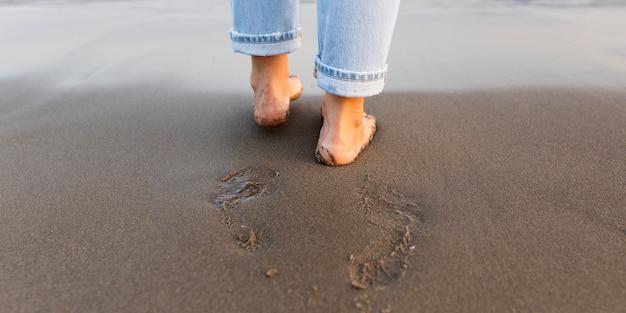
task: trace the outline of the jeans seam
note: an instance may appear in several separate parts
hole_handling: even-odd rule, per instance
[[[364,72],[350,71],[336,68],[325,64],[321,61],[319,56],[315,60],[314,77],[319,72],[325,75],[334,79],[359,82],[360,81],[377,81],[381,80],[386,81],[387,67],[380,71]]]
[[[329,93],[345,97],[367,97],[379,94],[384,88],[385,81],[381,80],[371,81],[350,81],[338,79],[319,73],[317,80],[318,86],[323,90]]]
[[[299,25],[295,29],[285,32],[279,32],[263,34],[250,34],[240,33],[233,30],[229,31],[230,38],[233,42],[255,44],[255,43],[262,44],[266,44],[277,43],[296,39],[302,37],[302,31]]]

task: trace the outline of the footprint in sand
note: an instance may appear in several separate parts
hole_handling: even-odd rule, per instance
[[[358,200],[356,204],[356,211],[364,217],[372,227],[376,227],[379,236],[370,242],[366,243],[365,247],[359,251],[350,255],[349,266],[349,275],[351,286],[357,289],[366,289],[371,286],[384,285],[396,280],[404,275],[408,267],[408,259],[415,248],[417,235],[424,229],[424,216],[422,207],[415,201],[398,192],[387,185],[373,180],[367,177],[364,186],[358,190]]]
[[[240,247],[247,249],[255,249],[263,247],[265,240],[263,230],[253,227],[245,226],[245,221],[240,211],[240,204],[244,202],[251,201],[258,197],[268,195],[275,190],[275,178],[279,175],[277,171],[268,168],[260,167],[248,167],[241,170],[232,170],[220,179],[215,192],[211,197],[211,201],[218,211],[224,224],[232,229],[234,236]]]
[[[369,225],[376,228],[377,237],[366,243],[362,249],[349,255],[349,276],[352,287],[359,289],[366,289],[371,286],[387,284],[403,276],[408,268],[408,259],[416,245],[416,236],[424,229],[424,216],[422,207],[414,200],[402,194],[385,184],[366,177],[364,185],[358,189],[355,205],[355,212],[362,215]],[[223,223],[231,229],[235,239],[243,249],[257,249],[266,245],[263,229],[249,225],[245,215],[241,210],[241,204],[272,193],[276,189],[275,182],[278,172],[272,169],[261,167],[248,167],[244,169],[231,171],[220,179],[211,200],[221,217]]]

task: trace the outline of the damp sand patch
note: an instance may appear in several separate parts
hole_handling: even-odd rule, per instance
[[[348,268],[350,284],[355,289],[363,290],[373,286],[386,285],[403,277],[409,266],[408,260],[417,244],[417,236],[424,230],[424,218],[423,207],[415,200],[401,193],[384,183],[373,180],[368,175],[364,184],[358,191],[358,198],[355,209],[358,214],[362,214],[369,225],[366,227],[374,227],[379,235],[374,240],[367,242],[363,248],[350,254]]]
[[[210,198],[211,202],[217,210],[220,215],[222,223],[231,229],[235,242],[241,247],[248,250],[253,250],[264,247],[266,243],[265,233],[261,227],[250,225],[241,207],[242,203],[255,200],[255,199],[269,195],[276,189],[275,180],[279,175],[277,171],[269,168],[257,166],[253,166],[238,170],[231,170],[220,178],[214,194]]]

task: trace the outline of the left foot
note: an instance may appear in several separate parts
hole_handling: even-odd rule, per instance
[[[297,99],[302,93],[303,87],[298,76],[289,76],[288,61],[286,54],[277,56],[265,57],[252,57],[253,63],[251,79],[251,86],[254,92],[254,120],[259,126],[268,127],[276,127],[281,125],[286,122],[289,112],[290,101]]]

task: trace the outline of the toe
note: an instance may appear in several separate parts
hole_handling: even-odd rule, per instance
[[[291,91],[290,100],[293,101],[300,97],[303,91],[303,86],[299,77],[295,75],[291,75],[289,78],[290,88]]]
[[[366,121],[375,125],[376,123],[376,118],[375,116],[364,113],[364,117]]]
[[[376,117],[372,115],[365,114],[364,117],[365,121],[369,124],[369,127],[364,128],[365,136],[364,136],[366,141],[365,142],[363,147],[362,150],[371,142],[377,130]]]

